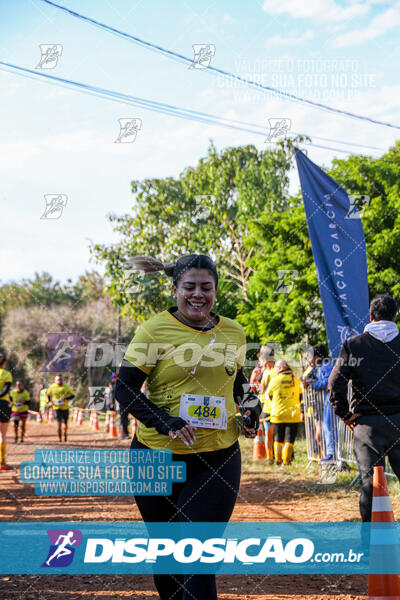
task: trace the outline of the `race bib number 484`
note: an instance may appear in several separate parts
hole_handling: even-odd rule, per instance
[[[227,414],[224,397],[207,396],[192,394],[182,394],[181,398],[179,416],[193,426],[198,427],[214,429],[227,429]]]

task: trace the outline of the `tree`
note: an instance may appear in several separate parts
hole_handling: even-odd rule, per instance
[[[93,300],[77,308],[69,304],[46,307],[42,305],[17,307],[10,310],[5,315],[2,332],[2,343],[13,367],[14,378],[21,377],[37,391],[44,379],[43,367],[49,356],[48,333],[75,333],[81,336],[82,344],[80,350],[76,353],[73,366],[67,376],[79,399],[87,398],[87,385],[105,385],[115,365],[109,364],[98,367],[88,367],[84,364],[89,343],[104,342],[115,345],[118,323],[118,312],[106,296],[99,299]],[[133,336],[132,324],[123,323],[122,332],[125,342]],[[47,373],[50,381],[55,374]]]
[[[264,213],[258,222],[252,224],[251,231],[245,242],[246,246],[258,245],[259,250],[249,261],[252,273],[248,286],[248,300],[241,303],[238,316],[249,336],[258,337],[262,340],[275,339],[287,344],[298,342],[307,335],[312,343],[326,342],[326,334],[315,268],[302,200],[300,194],[291,199],[288,207],[284,212]],[[366,156],[351,156],[345,159],[335,159],[329,173],[350,194],[356,196],[355,202],[359,201],[366,241],[370,299],[378,293],[390,293],[400,299],[400,142],[378,159]]]
[[[165,277],[161,274],[141,276],[129,271],[127,259],[135,255],[149,255],[164,262],[170,262],[185,254],[198,252],[208,254],[216,260],[221,278],[221,286],[217,298],[217,308],[223,306],[229,317],[236,317],[238,303],[247,297],[248,284],[252,269],[250,259],[260,250],[256,237],[250,247],[243,242],[251,231],[251,224],[272,211],[284,211],[289,205],[288,189],[290,164],[289,157],[293,149],[293,141],[286,140],[276,144],[273,150],[259,151],[253,146],[228,148],[219,152],[211,145],[205,158],[201,159],[196,167],[187,167],[178,178],[152,179],[131,182],[135,198],[131,213],[119,216],[110,214],[109,219],[121,237],[120,243],[111,246],[95,245],[91,249],[96,260],[104,263],[108,286],[113,302],[121,307],[123,314],[129,314],[139,321],[166,306],[171,300]]]

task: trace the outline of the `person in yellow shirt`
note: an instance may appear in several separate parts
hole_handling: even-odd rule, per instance
[[[266,445],[267,458],[270,462],[274,462],[274,426],[270,419],[271,408],[269,396],[266,391],[272,378],[275,374],[274,368],[275,364],[274,348],[268,345],[265,350],[261,354],[261,359],[264,364],[264,369],[259,389],[259,395],[263,404],[261,418],[264,424]]]
[[[64,442],[67,442],[67,435],[69,412],[70,402],[74,397],[74,393],[69,385],[63,382],[62,376],[58,374],[55,378],[54,383],[50,385],[47,391],[47,394],[56,413],[58,436],[60,443],[62,440],[62,433],[64,433]]]
[[[266,393],[268,394],[271,400],[271,414],[270,419],[274,426],[274,444],[275,460],[277,464],[289,465],[293,458],[294,443],[296,438],[298,427],[298,423],[301,422],[301,402],[302,390],[300,381],[294,374],[288,363],[284,360],[278,360],[275,366],[276,375],[271,379]]]
[[[20,442],[23,444],[26,430],[26,424],[28,416],[28,412],[30,403],[30,396],[28,391],[26,390],[22,381],[18,380],[16,383],[16,387],[10,393],[12,403],[11,412],[12,410],[11,418],[14,424],[15,443],[18,443],[18,435],[19,425],[21,422],[21,431]]]
[[[11,372],[6,369],[7,364],[5,355],[0,354],[0,470],[7,470],[13,468],[6,463],[6,437],[8,426],[11,416],[11,404],[9,392],[10,390],[13,378]]]
[[[48,418],[49,396],[48,398],[47,392],[47,388],[43,385],[39,393],[39,410],[41,418],[43,422],[47,422]]]
[[[139,327],[125,354],[116,385],[116,398],[122,408],[140,421],[131,449],[172,449],[172,459],[186,462],[187,481],[173,485],[171,496],[136,496],[135,499],[144,522],[193,521],[226,523],[231,516],[239,490],[241,469],[240,447],[238,442],[240,427],[235,417],[237,403],[242,413],[245,437],[255,438],[262,406],[242,371],[246,355],[246,338],[242,326],[235,321],[212,312],[218,285],[218,276],[215,264],[208,256],[196,254],[182,257],[174,265],[165,265],[149,257],[135,257],[135,267],[148,273],[162,270],[173,279],[172,291],[177,305],[154,316]],[[191,598],[198,600],[217,600],[216,575],[155,575],[154,580],[161,600]],[[139,390],[147,378],[148,397]]]

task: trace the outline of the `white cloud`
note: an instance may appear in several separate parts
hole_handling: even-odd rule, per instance
[[[265,0],[263,6],[263,10],[271,14],[288,14],[293,18],[297,18],[314,19],[321,22],[335,22],[351,20],[364,15],[369,12],[370,8],[366,2],[357,2],[345,7],[339,5],[333,0],[310,0],[302,2],[298,0],[281,0],[278,2],[275,0]]]
[[[309,30],[305,31],[302,35],[296,36],[282,36],[278,34],[268,39],[267,44],[269,45],[273,44],[274,45],[293,45],[313,39],[314,35],[313,31],[309,29]]]
[[[367,27],[339,35],[334,42],[334,46],[339,47],[345,47],[359,44],[377,37],[383,34],[390,29],[400,25],[400,6],[392,6],[383,12],[375,16],[371,21]]]

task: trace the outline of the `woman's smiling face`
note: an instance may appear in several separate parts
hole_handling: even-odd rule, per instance
[[[209,315],[215,302],[217,289],[213,275],[206,269],[198,269],[192,268],[183,273],[176,286],[172,286],[173,292],[177,302],[178,311],[184,319],[196,326],[208,325],[209,321]]]

